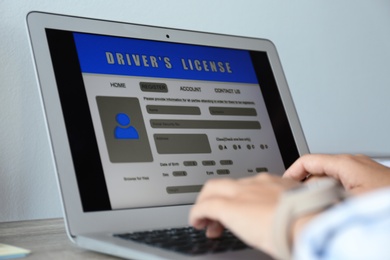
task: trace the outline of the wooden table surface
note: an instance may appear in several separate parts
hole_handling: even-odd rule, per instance
[[[105,259],[118,260],[119,258],[114,257],[78,248],[69,240],[66,233],[63,219],[47,219],[43,220],[36,220],[12,222],[6,222],[0,223],[0,243],[16,246],[31,250],[31,252],[27,257],[18,259],[38,259],[42,260],[47,259]]]

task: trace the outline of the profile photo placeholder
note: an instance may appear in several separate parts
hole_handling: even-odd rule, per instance
[[[140,106],[138,98],[124,97],[115,97],[97,96],[96,99],[105,138],[110,161],[114,163],[141,162],[151,162],[153,159]]]

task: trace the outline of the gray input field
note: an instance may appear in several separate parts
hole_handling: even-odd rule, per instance
[[[199,107],[193,106],[169,106],[151,105],[147,105],[146,108],[148,113],[151,114],[164,114],[183,115],[199,115],[201,114],[200,109]]]
[[[190,185],[188,186],[170,186],[166,187],[166,190],[168,194],[172,194],[187,193],[193,193],[198,192],[202,189],[202,185]]]
[[[187,129],[261,129],[260,122],[256,121],[236,121],[214,120],[179,120],[157,119],[151,119],[150,122],[152,128],[164,128]]]
[[[232,116],[257,116],[257,112],[256,109],[252,108],[245,108],[225,107],[209,107],[210,114],[213,115]]]
[[[211,149],[208,138],[206,134],[154,134],[154,138],[158,154],[193,154],[197,153],[202,154],[207,153],[211,153]]]

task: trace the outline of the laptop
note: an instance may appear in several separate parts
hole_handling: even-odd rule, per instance
[[[215,249],[191,250],[190,254],[172,245],[185,239],[171,233],[183,229],[194,232],[188,225],[188,213],[204,183],[213,178],[237,178],[254,175],[260,172],[269,172],[280,175],[302,154],[309,152],[275,46],[268,40],[181,30],[37,12],[30,12],[27,17],[28,32],[41,95],[64,213],[65,223],[70,240],[80,247],[128,259],[246,259],[270,259],[265,253],[240,244],[234,249],[221,249],[228,243],[221,240],[204,241]],[[154,231],[170,233],[163,239],[171,244],[171,248],[153,244],[147,239],[140,241],[135,238]],[[159,233],[155,233],[154,238],[164,237]],[[187,248],[196,242],[189,242]]]

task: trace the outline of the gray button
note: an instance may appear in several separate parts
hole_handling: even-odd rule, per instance
[[[168,92],[168,88],[166,84],[164,83],[160,83],[144,82],[140,82],[140,87],[143,92],[159,92],[166,93]]]
[[[170,186],[166,187],[166,190],[168,194],[189,193],[193,193],[201,191],[202,185],[191,185],[189,186]]]
[[[233,163],[233,161],[231,160],[220,160],[220,164],[223,165],[232,165]]]
[[[230,174],[230,170],[226,169],[219,169],[218,171],[217,169],[217,174],[220,175],[226,175]]]
[[[173,176],[178,177],[183,176],[187,176],[187,172],[185,171],[175,171],[171,174],[173,174]]]
[[[256,170],[257,173],[264,172],[268,172],[268,168],[264,167],[260,167],[256,168]]]
[[[212,166],[216,165],[215,161],[211,160],[205,160],[207,161],[202,161],[202,165],[205,166]]]
[[[184,166],[197,166],[197,162],[195,161],[184,161],[183,165],[184,163]]]

